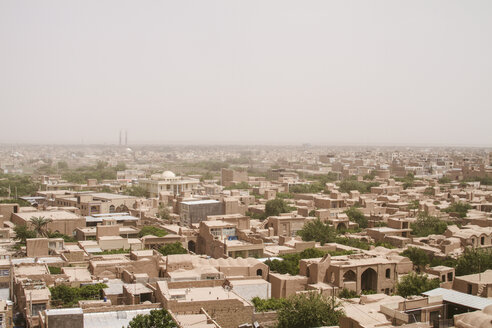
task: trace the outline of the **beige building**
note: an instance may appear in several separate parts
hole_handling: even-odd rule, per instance
[[[85,218],[82,217],[70,212],[64,211],[39,211],[35,212],[12,213],[12,222],[17,225],[24,225],[31,226],[30,219],[34,217],[43,217],[52,221],[47,224],[47,229],[52,232],[59,232],[66,235],[73,236],[77,228],[85,227],[86,223]]]
[[[228,256],[233,258],[240,257],[244,258],[251,257],[259,257],[263,256],[264,247],[263,240],[256,238],[252,238],[244,234],[241,234],[235,223],[230,223],[219,220],[213,220],[209,221],[201,221],[199,233],[197,240],[196,250],[198,254],[205,254],[215,258],[220,258],[224,256]]]
[[[288,215],[284,216],[272,216],[268,218],[264,221],[264,228],[268,229],[273,227],[274,235],[279,236],[288,236],[295,237],[298,231],[302,229],[305,223],[312,219],[308,219],[302,216],[297,216]]]
[[[222,168],[221,173],[221,184],[224,186],[228,187],[228,186],[242,182],[248,182],[248,175],[246,171],[237,171],[230,169]]]
[[[199,223],[207,218],[207,216],[214,215],[218,215],[223,214],[223,205],[220,201],[216,200],[195,200],[191,201],[184,201],[180,203],[180,221],[182,226],[189,226],[193,224]]]
[[[132,196],[109,193],[104,193],[83,192],[79,193],[76,193],[72,195],[62,196],[55,197],[54,205],[61,207],[77,207],[82,215],[87,216],[98,214],[119,213],[127,212],[131,209],[134,208],[137,198]]]
[[[487,270],[481,273],[455,277],[452,287],[452,289],[460,292],[469,294],[488,298],[492,297],[492,270]]]
[[[300,260],[300,275],[307,276],[309,284],[324,283],[343,289],[344,288],[355,291],[359,294],[363,291],[373,291],[388,294],[393,293],[398,278],[398,274],[407,273],[412,270],[412,262],[407,258],[394,254],[390,254],[386,256],[379,256],[359,254],[353,254],[355,255],[339,256],[331,258],[328,254],[322,258]]]
[[[157,289],[156,294],[157,298],[163,305],[167,309],[178,315],[183,314],[194,314],[199,313],[203,309],[223,328],[236,328],[242,324],[253,324],[253,315],[254,309],[253,305],[241,297],[232,290],[227,290],[221,286],[208,286],[188,288],[185,285],[180,288],[174,283],[168,283],[160,280],[157,284]]]

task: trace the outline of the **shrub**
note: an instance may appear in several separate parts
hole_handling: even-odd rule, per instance
[[[101,298],[102,293],[102,289],[107,288],[106,284],[99,283],[97,284],[87,285],[80,287],[70,287],[66,285],[60,285],[50,288],[52,302],[57,305],[61,307],[72,307],[77,306],[79,300],[96,300]]]
[[[338,297],[340,298],[344,298],[348,299],[355,298],[359,297],[359,296],[355,291],[347,289],[348,288],[344,288],[339,292]]]
[[[48,267],[50,274],[61,274],[62,271],[60,267],[58,267],[48,266]]]
[[[138,234],[138,238],[139,236],[140,238],[147,235],[152,235],[158,237],[162,237],[167,235],[168,234],[166,230],[162,229],[152,226],[143,226]]]
[[[184,248],[180,242],[174,242],[176,243],[167,244],[163,246],[160,247],[158,251],[164,256],[176,254],[188,254],[188,251]]]
[[[253,297],[252,302],[255,307],[255,311],[258,312],[276,311],[282,307],[286,304],[286,299],[284,298],[280,298],[262,299],[258,297]]]

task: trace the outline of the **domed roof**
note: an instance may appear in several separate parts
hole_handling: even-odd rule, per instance
[[[166,179],[169,179],[174,178],[177,176],[171,171],[165,171],[162,173],[162,177]]]

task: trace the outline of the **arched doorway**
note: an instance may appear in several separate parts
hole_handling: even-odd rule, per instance
[[[109,209],[109,213],[114,213],[115,211],[115,206],[114,205],[110,205]]]
[[[356,275],[354,271],[350,270],[343,275],[343,282],[354,281],[356,281]]]
[[[117,207],[115,211],[118,213],[124,213],[129,212],[129,211],[128,207],[124,205],[121,205]]]
[[[361,278],[361,289],[362,291],[366,290],[369,291],[369,290],[378,292],[377,291],[377,278],[378,278],[377,274],[375,270],[371,268],[368,268],[362,273]]]
[[[337,225],[337,229],[335,230],[339,231],[343,231],[347,230],[347,228],[345,224],[345,223],[342,222]]]
[[[191,239],[188,243],[188,250],[194,253],[195,253],[195,247],[196,245],[194,241],[192,240]]]

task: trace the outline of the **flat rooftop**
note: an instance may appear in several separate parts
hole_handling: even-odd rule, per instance
[[[250,304],[232,291],[228,291],[221,287],[206,287],[204,288],[173,289],[169,289],[169,297],[174,298],[179,302],[200,302],[214,300],[226,300],[231,299],[238,300],[242,302],[246,305]]]
[[[71,212],[65,211],[35,211],[37,212],[32,212],[16,213],[15,215],[27,221],[29,220],[33,217],[37,217],[41,216],[55,221],[58,220],[69,220],[74,219],[72,220],[84,218]]]
[[[145,309],[141,310],[119,311],[106,312],[88,313],[84,313],[84,328],[92,328],[115,327],[127,327],[133,318],[140,314],[143,315],[149,314],[152,309]]]
[[[216,204],[220,203],[219,201],[215,200],[197,200],[195,201],[187,201],[181,202],[181,204],[190,205],[194,205],[211,204]]]

